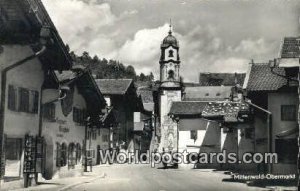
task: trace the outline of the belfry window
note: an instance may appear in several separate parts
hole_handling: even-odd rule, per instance
[[[168,77],[169,81],[170,79],[174,79],[174,71],[172,70],[171,69],[168,73]]]
[[[175,52],[173,50],[169,50],[169,57],[174,57],[173,53]]]

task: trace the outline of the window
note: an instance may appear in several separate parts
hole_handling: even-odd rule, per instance
[[[13,110],[11,111],[16,111],[17,109],[17,90],[14,86],[10,85],[9,84],[8,91],[8,109]]]
[[[84,125],[85,124],[86,112],[84,109],[79,109],[75,107],[73,109],[73,121],[81,125]]]
[[[29,90],[25,88],[17,88],[11,85],[9,85],[8,90],[8,109],[9,109],[13,111],[17,111],[31,113],[38,113],[39,101],[39,91]]]
[[[67,164],[67,147],[66,143],[63,143],[61,147],[61,153],[60,162],[60,166],[66,166]]]
[[[22,139],[8,138],[6,140],[6,146],[5,144],[6,150],[5,156],[7,160],[19,160],[21,159],[22,147]]]
[[[76,164],[78,164],[80,162],[81,158],[81,147],[79,143],[77,143],[76,148]]]
[[[105,134],[106,135],[102,135],[103,142],[108,142],[109,140],[109,135]]]
[[[46,119],[51,120],[55,120],[55,104],[53,103],[50,103],[43,105],[43,117]]]
[[[295,164],[297,163],[298,147],[297,139],[275,139],[275,151],[278,155],[278,162],[280,163],[291,164]]]
[[[169,57],[174,57],[173,53],[175,52],[173,50],[169,50]]]
[[[70,168],[74,168],[74,167],[76,164],[76,150],[75,145],[74,143],[70,143],[68,149],[68,165]]]
[[[296,109],[296,105],[281,105],[281,120],[284,121],[296,121],[297,115]]]
[[[97,135],[96,131],[93,131],[92,134],[92,139],[95,140],[96,140]]]
[[[197,138],[197,131],[195,130],[191,130],[190,133],[190,139],[196,140]]]
[[[33,113],[38,113],[39,101],[39,92],[37,91],[30,91],[31,94],[31,98],[30,98],[32,102],[31,103],[31,107],[30,111]]]
[[[134,122],[138,122],[136,123],[141,122],[141,113],[139,112],[134,112]]]
[[[20,94],[19,101],[19,111],[24,112],[29,112],[29,91],[27,89],[23,88],[19,88],[19,96]]]
[[[174,71],[172,70],[171,69],[168,73],[168,79],[174,79]]]
[[[57,167],[61,167],[61,145],[58,143],[56,143],[56,165]]]

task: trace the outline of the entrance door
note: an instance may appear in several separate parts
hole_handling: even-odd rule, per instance
[[[5,157],[6,161],[5,172],[5,177],[10,178],[16,177],[20,177],[21,173],[21,165],[22,147],[22,139],[16,138],[8,138],[6,139],[5,150]]]

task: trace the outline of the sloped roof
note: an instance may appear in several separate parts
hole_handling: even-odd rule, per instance
[[[262,64],[252,63],[247,75],[249,75],[246,83],[244,87],[245,87],[247,91],[273,91],[277,90],[287,84],[287,80],[284,78],[272,73],[270,68],[268,64],[264,63]],[[279,73],[277,74],[285,75],[285,71],[284,68],[274,68],[274,72]]]
[[[52,45],[48,47],[48,52],[39,59],[48,61],[50,69],[68,70],[72,65],[72,60],[65,45],[60,36],[41,0],[1,0],[0,3],[0,41],[3,43],[15,43],[19,44],[24,43],[28,43],[33,44],[32,41],[35,40],[39,40],[40,36],[41,29],[45,26],[50,28],[51,39],[52,41]],[[45,55],[49,54],[49,56]]]
[[[285,37],[283,41],[283,43],[281,49],[281,58],[299,58],[300,56],[300,37]]]
[[[229,98],[231,93],[231,86],[199,86],[197,87],[187,87],[185,88],[185,92],[184,101],[221,101]]]
[[[200,73],[199,82],[201,87],[202,86],[222,86],[220,85],[227,86],[234,86],[235,84],[235,78],[238,78],[237,79],[237,83],[241,85],[243,84],[244,80],[246,74],[244,73],[205,73]],[[236,74],[236,77],[235,76]]]
[[[131,79],[97,79],[95,80],[100,90],[103,94],[116,95],[124,95],[128,90],[128,89],[133,82],[133,80]]]
[[[214,117],[223,116],[240,112],[247,112],[249,109],[249,105],[245,103],[228,101],[225,101],[221,102],[209,102],[205,107],[203,110],[202,115],[204,117]]]
[[[169,114],[178,115],[197,115],[201,114],[207,103],[208,102],[192,101],[180,101],[176,102],[173,102],[170,110]]]
[[[138,88],[137,90],[137,94],[141,96],[142,98],[143,103],[153,103],[153,93],[151,89],[147,88],[148,89],[144,88]]]

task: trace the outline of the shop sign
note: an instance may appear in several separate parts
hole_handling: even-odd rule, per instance
[[[30,136],[26,135],[25,138],[24,159],[24,165],[23,172],[26,173],[35,173],[36,155],[36,145],[35,138],[32,136]]]
[[[59,128],[59,132],[66,133],[70,132],[69,131],[69,128],[65,126],[61,126],[60,124]]]

